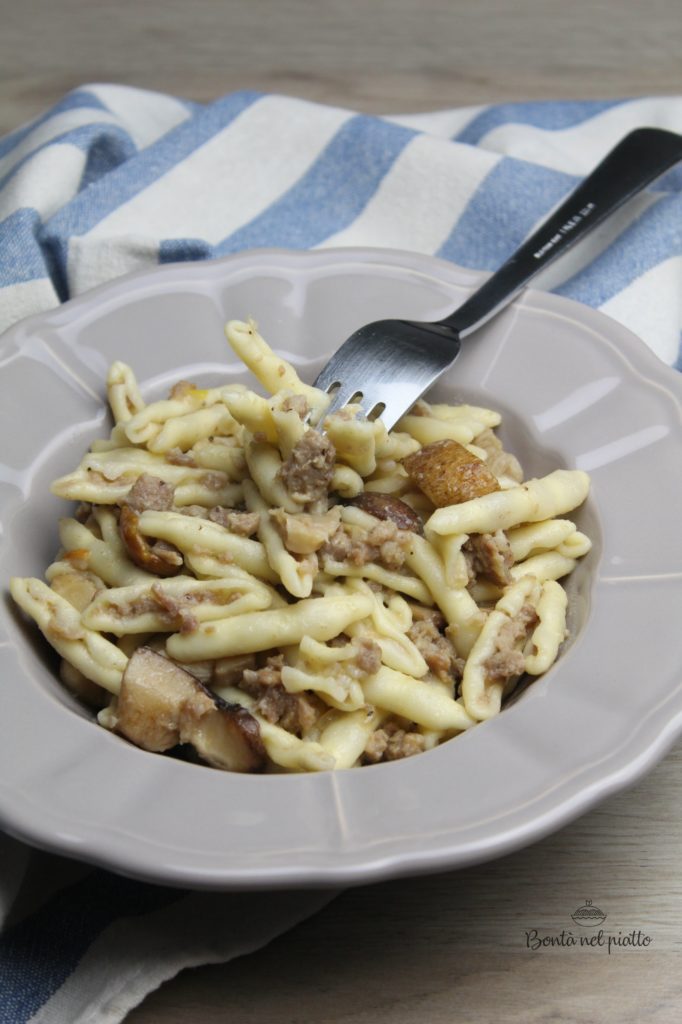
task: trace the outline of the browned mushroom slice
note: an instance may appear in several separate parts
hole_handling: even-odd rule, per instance
[[[350,503],[378,519],[392,521],[400,529],[414,532],[418,534],[423,534],[423,524],[421,518],[407,503],[392,495],[366,491],[353,499]]]
[[[190,742],[201,759],[213,767],[230,771],[255,772],[265,767],[265,752],[257,720],[249,711],[239,705],[229,704],[216,695],[210,695],[214,703],[213,712],[195,717],[190,709],[190,720],[184,723],[187,738],[182,742]]]
[[[482,461],[455,440],[443,439],[429,444],[403,459],[403,464],[412,481],[423,491],[437,508],[466,501],[500,489],[497,479]]]
[[[166,577],[176,575],[182,567],[183,559],[179,551],[175,548],[162,542],[156,542],[152,547],[139,530],[139,514],[127,504],[121,508],[119,523],[120,536],[131,560],[139,567],[156,575]]]
[[[189,673],[168,659],[146,647],[140,647],[133,654],[124,672],[117,707],[117,730],[134,744],[149,751],[163,752],[179,744],[191,744],[203,760],[215,767],[233,771],[252,772],[260,770],[265,764],[265,753],[257,721],[245,708],[228,704],[213,694]]]

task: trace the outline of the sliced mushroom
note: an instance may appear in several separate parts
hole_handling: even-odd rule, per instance
[[[392,495],[367,491],[354,498],[350,503],[378,519],[391,521],[400,529],[414,532],[418,534],[423,534],[423,524],[421,518],[407,503]]]
[[[455,440],[445,439],[430,443],[403,459],[403,465],[412,480],[434,504],[437,508],[459,503],[500,489],[499,483],[484,462]]]
[[[262,769],[265,763],[265,753],[257,720],[245,709],[235,704],[228,704],[209,690],[193,676],[170,660],[146,647],[140,647],[132,655],[124,672],[116,712],[116,729],[136,745],[146,750],[160,752],[166,751],[179,744],[191,744],[202,759],[212,766],[230,771],[253,772]]]
[[[137,566],[153,574],[165,577],[176,575],[182,567],[183,561],[182,556],[176,548],[158,541],[152,547],[139,530],[139,514],[127,504],[121,508],[119,523],[120,536],[130,558]]]
[[[282,508],[270,509],[270,515],[277,525],[287,550],[296,554],[310,554],[315,552],[326,543],[339,527],[340,521],[340,508],[336,506],[324,514],[294,513],[288,513]]]
[[[258,721],[248,710],[238,705],[228,703],[216,695],[210,694],[214,707],[212,712],[192,719],[188,737],[182,741],[191,743],[202,760],[216,768],[232,771],[255,772],[263,768],[265,763],[265,749],[262,742]]]

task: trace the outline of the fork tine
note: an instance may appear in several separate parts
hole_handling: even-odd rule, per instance
[[[359,329],[341,345],[315,381],[315,386],[327,391],[336,386],[327,415],[340,409],[360,394],[361,398],[354,401],[368,417],[379,403],[384,406],[381,417],[388,430],[395,423],[457,355],[458,342],[453,332],[437,325],[392,320],[374,322]]]
[[[342,383],[333,394],[330,404],[325,413],[325,416],[340,411],[340,409],[349,404],[350,400],[358,391],[357,385],[353,384]],[[365,412],[364,406],[362,411]],[[362,399],[359,404],[362,404]]]

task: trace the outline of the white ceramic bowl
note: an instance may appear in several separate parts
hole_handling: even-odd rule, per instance
[[[0,609],[0,822],[8,831],[36,845],[149,880],[200,888],[349,885],[398,875],[463,866],[511,851],[557,828],[652,767],[679,734],[682,720],[679,630],[682,560],[678,521],[682,500],[680,397],[682,381],[624,328],[589,309],[550,295],[530,292],[465,343],[464,353],[434,391],[450,401],[470,400],[502,411],[504,440],[521,460],[528,477],[562,466],[585,468],[593,477],[593,492],[578,518],[595,547],[569,580],[571,639],[557,665],[502,714],[428,753],[398,762],[340,772],[260,777],[230,774],[144,752],[100,728],[60,685],[49,648],[6,600]],[[360,324],[380,317],[440,318],[466,298],[478,276],[435,259],[392,251],[349,249],[302,253],[259,251],[208,263],[176,265],[122,279],[13,328],[0,341],[3,452],[0,485],[2,575],[42,575],[57,549],[56,524],[65,504],[49,495],[49,481],[74,466],[91,440],[108,431],[104,380],[109,363],[120,358],[134,366],[146,396],[159,396],[176,379],[189,378],[202,385],[248,378],[223,341],[224,320],[254,315],[265,337],[311,381],[332,350]]]

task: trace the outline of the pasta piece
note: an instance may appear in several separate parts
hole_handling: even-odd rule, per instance
[[[325,430],[336,450],[338,460],[343,464],[348,465],[362,477],[370,476],[376,469],[376,448],[377,440],[385,435],[385,427],[380,422],[354,418],[347,412],[354,407],[349,406],[343,412],[330,415],[324,422]]]
[[[531,653],[527,654],[525,660],[525,671],[533,675],[539,675],[547,671],[556,660],[560,646],[566,635],[566,623],[567,595],[565,590],[553,580],[548,580],[543,584],[542,591],[537,604],[539,622],[532,634],[529,646]]]
[[[301,511],[301,505],[292,498],[286,488],[281,478],[282,460],[279,452],[275,446],[264,442],[259,443],[252,441],[246,446],[245,453],[247,464],[251,477],[263,499],[265,510],[269,507],[280,507],[291,513],[295,513]]]
[[[121,636],[132,633],[173,632],[179,628],[184,632],[197,627],[198,623],[220,619],[270,607],[270,590],[254,579],[250,582],[226,579],[203,581],[185,577],[179,577],[126,587],[106,590],[98,594],[83,613],[81,622],[88,628]]]
[[[428,667],[423,657],[414,643],[406,634],[412,623],[412,614],[408,604],[401,598],[394,598],[389,607],[386,607],[380,597],[371,591],[367,584],[357,579],[348,585],[357,592],[366,594],[372,601],[371,626],[366,621],[353,623],[346,630],[351,637],[369,637],[380,647],[382,664],[415,678],[421,678],[427,674]]]
[[[558,579],[569,574],[576,565],[576,560],[561,554],[556,550],[536,555],[512,566],[509,572],[513,580],[518,580],[524,576],[531,575],[541,581]]]
[[[453,588],[448,585],[445,574],[445,567],[436,550],[423,538],[413,535],[407,557],[407,564],[423,581],[449,625],[449,634],[458,653],[464,657],[468,654],[480,631],[484,617],[466,588]]]
[[[418,441],[421,446],[444,440],[453,440],[465,445],[471,442],[481,428],[479,422],[461,418],[450,420],[428,416],[408,414],[400,419],[396,426],[399,431],[403,431]]]
[[[571,534],[576,532],[576,525],[569,520],[561,519],[549,519],[538,522],[528,523],[509,530],[507,536],[515,562],[523,561],[531,555],[556,548],[566,540]]]
[[[405,594],[420,603],[429,605],[435,602],[427,586],[415,576],[397,571],[389,570],[375,563],[369,563],[359,566],[326,558],[324,562],[324,571],[332,576],[369,580],[391,590]]]
[[[253,319],[246,323],[232,319],[226,326],[225,331],[228,342],[232,348],[268,392],[272,394],[284,389],[305,397],[311,408],[320,411],[328,405],[329,399],[323,392],[302,382],[293,367],[286,361],[274,353],[259,333]]]
[[[250,392],[239,392],[225,391],[224,396],[224,403],[234,418],[247,429],[250,434],[272,444],[276,444],[278,437],[276,425],[273,418],[270,403],[263,397]]]
[[[159,431],[148,443],[149,450],[154,453],[165,453],[175,448],[186,451],[199,441],[209,436],[221,436],[234,435],[239,429],[239,425],[226,407],[221,404],[167,419]]]
[[[286,460],[303,436],[306,429],[305,418],[296,409],[296,398],[303,403],[303,408],[307,413],[308,406],[307,402],[303,396],[297,396],[284,390],[275,394],[270,402],[271,413],[277,435],[277,443],[282,459]]]
[[[189,556],[202,552],[221,556],[253,575],[274,582],[278,579],[268,562],[265,550],[261,543],[230,532],[219,524],[173,512],[159,512],[148,509],[139,516],[139,530],[143,535],[167,541]]]
[[[466,559],[462,551],[463,546],[469,538],[469,534],[454,534],[443,536],[434,535],[428,539],[439,553],[443,563],[444,576],[446,585],[452,588],[457,589],[466,587],[469,581],[469,574]]]
[[[475,721],[458,702],[451,697],[445,695],[440,687],[433,687],[428,682],[415,679],[383,666],[375,675],[367,679],[363,684],[366,699],[370,704],[423,726],[428,729],[451,733],[465,730],[474,725]]]
[[[381,724],[387,714],[369,706],[365,706],[349,713],[336,715],[326,726],[319,737],[319,746],[334,759],[336,769],[352,768],[362,756],[369,737]]]
[[[501,422],[502,418],[499,412],[483,407],[466,404],[451,405],[440,403],[421,402],[431,416],[450,421],[462,420],[482,425],[475,436],[484,429],[498,426]]]
[[[98,539],[88,528],[74,519],[67,518],[59,520],[59,536],[67,558],[75,553],[82,561],[85,567],[110,586],[123,586],[156,578],[149,573],[137,567],[129,558],[119,537],[114,516],[101,510],[97,519],[104,527],[106,535]]]
[[[128,659],[121,650],[98,633],[83,626],[79,612],[68,602],[39,579],[14,577],[10,581],[10,592],[17,604],[34,619],[38,627],[54,649],[86,678],[114,694],[118,693]]]
[[[211,507],[216,505],[235,506],[242,500],[242,490],[238,484],[230,483],[226,475],[184,465],[171,464],[162,455],[135,448],[118,448],[113,450],[87,453],[77,470],[55,481],[51,489],[56,496],[72,500],[112,505],[124,499],[138,478],[145,472],[175,487],[174,502],[176,506],[195,504]]]
[[[107,377],[107,390],[109,403],[116,425],[124,424],[143,409],[145,404],[143,400],[133,371],[128,365],[117,360],[111,365]]]
[[[255,485],[249,481],[244,481],[244,490],[248,510],[259,513],[258,537],[264,548],[270,567],[291,595],[298,598],[310,597],[317,568],[317,558],[314,554],[296,558],[285,547],[280,534],[274,522],[269,515],[269,506],[259,493]]]
[[[359,682],[346,674],[337,666],[335,671],[329,669],[310,671],[294,666],[284,666],[281,673],[282,683],[288,693],[303,693],[312,691],[332,707],[345,712],[353,711],[364,706],[365,698]]]
[[[427,523],[427,528],[438,534],[469,533],[493,533],[500,529],[508,529],[526,522],[533,522],[562,515],[574,509],[586,499],[589,488],[589,476],[581,470],[557,470],[542,478],[534,479],[514,488],[483,495],[458,505],[449,506],[436,510]]]
[[[538,582],[533,576],[524,576],[518,582],[507,589],[487,618],[466,662],[461,684],[462,696],[467,713],[477,720],[484,720],[494,716],[500,711],[502,696],[507,676],[500,678],[490,677],[489,663],[498,650],[498,643],[503,632],[528,603],[536,606],[541,591]]]
[[[238,617],[200,625],[193,633],[185,635],[175,634],[167,641],[167,649],[170,656],[182,662],[224,657],[238,654],[269,650],[299,643],[304,636],[308,635],[319,641],[327,641],[343,632],[351,623],[369,615],[372,609],[371,601],[365,595],[348,593],[345,597],[309,598],[280,609],[270,609],[260,612],[247,613]]]
[[[214,691],[227,702],[240,704],[248,709],[258,722],[261,738],[269,758],[276,765],[288,771],[319,771],[333,769],[335,765],[333,756],[318,743],[311,740],[302,740],[282,728],[267,721],[255,710],[253,698],[233,687],[219,687]]]
[[[362,493],[364,486],[363,478],[354,470],[347,466],[335,464],[330,490],[337,493],[341,497],[347,499],[353,498]]]

